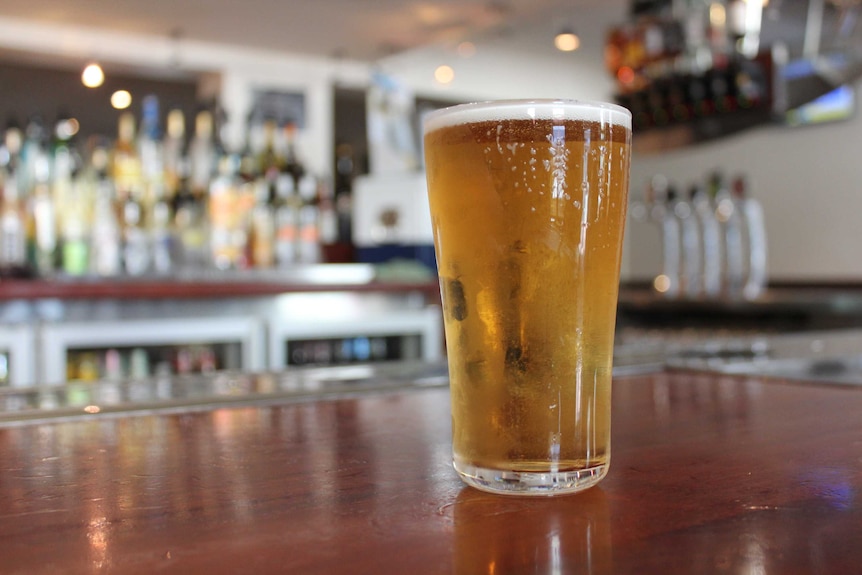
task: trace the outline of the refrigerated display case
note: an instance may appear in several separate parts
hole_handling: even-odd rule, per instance
[[[195,346],[219,346],[225,358],[221,367],[250,371],[261,371],[265,366],[263,324],[255,317],[227,317],[167,318],[142,319],[117,321],[81,321],[46,324],[41,327],[42,348],[44,355],[40,377],[41,382],[50,384],[59,383],[69,379],[69,357],[76,352],[96,356],[101,352],[124,349],[163,350],[172,348],[179,349]],[[99,372],[95,379],[100,379],[105,375],[103,369],[94,368]]]
[[[32,385],[34,381],[35,359],[35,337],[32,327],[24,324],[18,325],[5,325],[0,332],[0,387],[22,387]]]
[[[432,360],[441,358],[443,344],[442,317],[439,307],[425,305],[414,297],[389,295],[384,298],[373,294],[332,293],[328,294],[297,294],[283,297],[276,305],[276,314],[268,324],[268,353],[270,370],[279,370],[291,365],[334,365],[363,362],[419,359]]]

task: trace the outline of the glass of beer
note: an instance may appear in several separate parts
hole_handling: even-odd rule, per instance
[[[631,116],[628,110],[612,104],[557,100],[535,100],[466,104],[432,112],[425,118],[424,135],[427,180],[444,315],[450,378],[454,467],[467,484],[489,492],[529,495],[551,495],[580,491],[598,483],[607,472],[610,460],[611,375],[616,311],[630,167]]]

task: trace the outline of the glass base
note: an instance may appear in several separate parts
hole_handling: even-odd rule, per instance
[[[457,462],[453,465],[463,481],[467,484],[480,490],[492,493],[526,496],[549,496],[569,494],[582,491],[595,485],[606,475],[608,468],[607,463],[594,467],[574,471],[554,472],[524,472],[482,468]]]

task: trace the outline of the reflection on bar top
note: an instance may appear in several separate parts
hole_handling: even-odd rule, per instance
[[[119,414],[165,413],[204,410],[226,405],[244,405],[301,401],[347,396],[359,393],[405,390],[448,385],[448,375],[445,363],[401,362],[342,366],[293,368],[277,373],[257,373],[217,372],[212,374],[156,377],[137,380],[105,380],[93,382],[71,382],[60,385],[0,390],[0,426]]]
[[[409,361],[322,367],[298,367],[275,373],[216,372],[212,374],[156,377],[147,379],[88,382],[71,382],[61,385],[0,390],[0,426],[120,414],[170,413],[206,410],[221,406],[242,406],[328,399],[367,393],[400,391],[449,386],[446,360],[436,362]],[[810,383],[849,384],[862,386],[862,329],[772,335],[758,335],[707,339],[686,343],[657,339],[629,342],[614,348],[614,377],[676,369],[790,379]]]

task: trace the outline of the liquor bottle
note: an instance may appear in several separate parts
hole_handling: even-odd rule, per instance
[[[720,224],[723,250],[723,259],[722,290],[725,296],[731,298],[736,298],[742,295],[745,273],[744,269],[743,224],[738,206],[721,174],[715,173],[712,178],[712,186],[715,191],[715,206],[716,218]]]
[[[56,256],[58,240],[57,235],[57,221],[55,208],[49,183],[50,163],[47,154],[39,154],[33,156],[29,156],[25,163],[32,170],[31,175],[33,184],[28,211],[28,258],[31,267],[37,275],[44,277],[49,276],[55,269]]]
[[[176,197],[180,192],[188,175],[188,167],[186,155],[185,128],[185,117],[183,111],[175,108],[169,111],[167,116],[166,131],[163,147],[165,192],[169,201],[173,202]]]
[[[300,181],[306,172],[305,167],[302,162],[297,151],[296,141],[298,129],[297,125],[292,122],[287,122],[283,128],[285,144],[284,165],[282,171],[291,175],[295,185],[298,189]]]
[[[77,241],[85,232],[86,223],[73,222],[67,226],[66,220],[79,217],[83,208],[76,203],[82,197],[75,188],[75,180],[81,170],[81,160],[74,141],[74,136],[77,131],[77,123],[64,114],[60,114],[55,124],[50,149],[52,164],[51,180],[52,198],[58,233],[58,245],[55,266],[62,268],[64,257],[66,253],[63,243],[66,236],[65,230],[69,230]],[[80,244],[76,244],[69,253],[75,253]]]
[[[208,236],[208,224],[204,202],[193,195],[187,185],[183,185],[174,199],[173,216],[173,235],[175,239],[174,252],[174,260],[177,266],[184,269],[201,269],[207,266],[209,259],[207,240]]]
[[[19,194],[16,173],[14,168],[5,174],[5,178],[2,182],[2,203],[0,203],[0,273],[9,276],[17,276],[25,274],[27,260],[26,243],[26,226],[23,208]]]
[[[120,351],[114,348],[106,350],[104,357],[104,362],[103,379],[109,381],[118,381],[124,379],[123,360]]]
[[[3,141],[0,144],[0,170],[7,172],[16,172],[19,181],[18,185],[19,191],[23,190],[20,183],[21,175],[21,153],[24,139],[22,130],[14,118],[10,118],[5,128]]]
[[[680,293],[681,253],[681,241],[679,221],[674,214],[671,205],[675,198],[675,192],[670,189],[666,178],[658,175],[652,178],[648,187],[646,201],[650,209],[649,218],[658,225],[661,232],[662,262],[660,275],[654,281],[655,289],[668,298],[678,297]]]
[[[150,249],[152,264],[152,268],[155,273],[164,275],[170,273],[174,267],[174,261],[173,241],[171,227],[171,209],[167,201],[163,198],[158,198],[151,209],[149,221]]]
[[[123,246],[122,250],[124,269],[127,274],[134,276],[139,276],[144,274],[149,270],[151,262],[148,235],[145,228],[144,211],[138,194],[129,194],[122,205],[122,226]]]
[[[217,173],[218,161],[214,139],[214,129],[212,112],[203,110],[196,115],[194,135],[189,145],[188,153],[189,165],[189,184],[191,192],[196,198],[205,198],[208,192],[210,183]]]
[[[320,232],[319,188],[317,178],[307,173],[300,178],[298,190],[302,205],[299,209],[299,226],[298,235],[299,239],[298,252],[299,261],[306,264],[319,263],[322,259]]]
[[[145,207],[151,206],[164,197],[164,154],[161,136],[159,101],[157,96],[150,94],[143,98],[141,108],[141,120],[137,145],[141,166],[142,183],[145,189],[142,197]]]
[[[352,193],[355,167],[353,146],[346,144],[340,144],[336,149],[336,159],[334,188],[335,192],[335,208],[338,224],[338,243],[348,245],[352,244]]]
[[[745,251],[747,257],[745,279],[743,294],[746,299],[755,299],[762,294],[766,287],[768,278],[767,261],[767,238],[763,210],[760,202],[750,195],[748,183],[744,176],[739,176],[734,180],[733,191],[743,222],[743,226],[747,249]]]
[[[238,171],[239,157],[224,156],[219,162],[218,174],[211,182],[209,188],[208,206],[209,224],[209,244],[211,265],[220,270],[237,269],[240,260],[235,236],[237,199],[236,178]]]
[[[299,210],[299,233],[298,258],[301,263],[308,264],[319,263],[322,259],[320,240],[320,231],[319,210],[317,206],[313,204],[308,204],[302,206]]]
[[[701,257],[702,265],[702,284],[703,294],[707,297],[718,297],[721,292],[721,238],[719,225],[715,215],[715,209],[707,190],[701,185],[696,184],[692,189],[691,201],[699,226],[702,251]]]
[[[682,272],[681,291],[688,297],[695,298],[701,296],[703,289],[702,250],[700,228],[692,203],[696,190],[692,190],[687,199],[678,198],[672,207],[674,214],[680,223]]]
[[[142,166],[135,141],[136,128],[134,117],[130,112],[125,112],[120,115],[118,122],[118,131],[112,158],[112,174],[118,198],[122,203],[130,196],[142,197],[143,193]]]
[[[265,179],[260,178],[255,182],[256,200],[251,216],[251,227],[249,241],[249,259],[253,267],[260,268],[271,268],[275,263],[275,187],[269,185]]]
[[[73,182],[66,200],[65,212],[61,221],[60,238],[62,262],[61,266],[64,273],[70,276],[78,276],[85,275],[89,270],[90,229],[88,223],[86,182],[79,180]]]
[[[43,182],[48,182],[50,167],[50,161],[46,144],[47,133],[41,117],[34,115],[28,121],[24,134],[24,139],[21,150],[21,170],[19,174],[19,187],[28,198],[36,184],[37,176],[37,171],[40,172],[39,177]]]
[[[279,154],[276,148],[276,132],[277,126],[274,120],[269,120],[263,123],[263,144],[260,152],[257,158],[257,174],[264,178],[270,185],[274,185],[279,173],[282,171],[283,159]]]
[[[120,224],[118,220],[114,201],[115,193],[113,183],[104,170],[98,170],[93,210],[93,216],[90,251],[90,265],[91,273],[103,277],[110,277],[119,275],[122,270],[121,253],[121,245],[122,241]]]
[[[298,210],[298,200],[296,196],[293,175],[284,171],[277,179],[276,196],[274,204],[275,222],[275,256],[278,267],[289,267],[297,263],[298,259],[297,249],[299,217]]]
[[[147,379],[150,375],[150,362],[149,355],[145,349],[138,347],[131,351],[129,362],[129,375],[130,379],[136,380]]]

